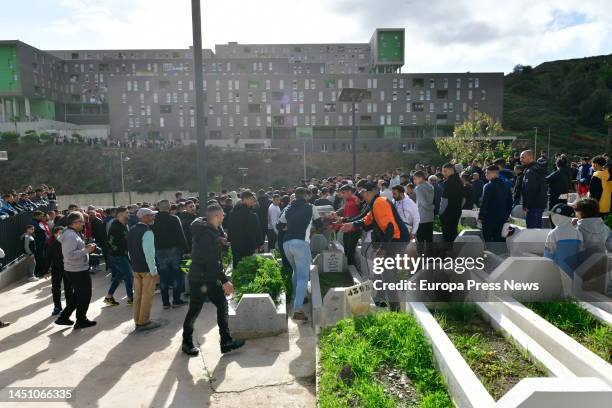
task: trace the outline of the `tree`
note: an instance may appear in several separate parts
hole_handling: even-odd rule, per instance
[[[453,136],[444,138],[439,138],[435,139],[436,146],[441,155],[460,163],[470,162],[475,159],[481,161],[488,158],[508,157],[512,154],[512,150],[511,146],[503,141],[493,139],[503,131],[501,124],[490,116],[479,112],[471,112],[463,123],[456,125]]]

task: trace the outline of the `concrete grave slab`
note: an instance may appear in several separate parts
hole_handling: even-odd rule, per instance
[[[506,240],[506,242],[510,256],[543,256],[546,237],[551,230],[549,229],[522,229],[514,232],[514,234]]]
[[[236,306],[235,302],[230,302],[229,309],[229,325],[230,331],[234,337],[244,339],[271,336],[279,334],[287,331],[287,313],[286,298],[284,293],[282,293],[279,300],[279,304],[275,305],[269,294],[244,294]]]

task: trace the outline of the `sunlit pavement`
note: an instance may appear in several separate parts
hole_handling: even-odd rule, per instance
[[[214,306],[206,304],[196,324],[197,339],[202,351],[201,356],[189,358],[180,351],[182,324],[187,308],[163,310],[160,296],[156,295],[152,310],[152,319],[162,323],[162,327],[151,332],[133,333],[132,308],[126,305],[125,290],[121,285],[114,296],[122,304],[112,307],[104,305],[103,299],[110,281],[104,272],[98,272],[93,278],[93,296],[87,317],[98,322],[96,327],[78,330],[53,324],[50,279],[29,283],[19,282],[3,290],[0,296],[0,320],[12,322],[9,327],[0,329],[0,389],[7,387],[74,387],[75,399],[69,402],[41,403],[0,403],[4,407],[24,406],[123,407],[269,407],[315,407],[315,338],[309,325],[294,325],[290,320],[288,334],[248,341],[246,346],[226,355],[220,353]]]

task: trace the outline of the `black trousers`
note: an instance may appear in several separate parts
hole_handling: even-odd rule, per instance
[[[344,250],[347,260],[348,265],[355,265],[355,252],[356,248],[361,232],[359,231],[355,231],[351,232],[343,233],[343,244]]]
[[[222,287],[219,282],[205,282],[190,279],[190,298],[188,311],[183,324],[183,341],[191,344],[194,329],[194,325],[202,309],[204,302],[209,301],[215,305],[217,312],[217,322],[222,345],[232,340],[229,330],[228,323],[228,304]]]
[[[61,296],[61,287],[63,282],[64,287],[64,291],[66,302],[68,305],[73,294],[72,286],[65,274],[64,270],[58,270],[52,267],[51,274],[51,280],[52,288],[51,288],[54,305],[57,309],[62,309]]]
[[[88,270],[76,272],[65,271],[65,274],[73,289],[73,295],[67,302],[66,306],[59,317],[66,319],[70,317],[76,308],[76,317],[77,321],[87,320],[86,316],[92,294],[92,284],[91,277]]]
[[[34,275],[39,278],[43,276],[44,275],[45,257],[45,251],[44,246],[36,245],[34,253],[35,264]]]
[[[450,213],[449,214],[447,209],[440,217],[441,224],[443,237],[445,242],[453,242],[458,234],[457,230],[459,221],[461,216],[461,211]]]
[[[272,252],[275,247],[277,240],[277,236],[276,232],[272,229],[268,229],[267,231],[268,245],[268,252]]]
[[[419,253],[429,254],[432,241],[433,243],[433,222],[428,222],[426,223],[419,223],[419,224],[416,236],[417,242],[417,248]]]

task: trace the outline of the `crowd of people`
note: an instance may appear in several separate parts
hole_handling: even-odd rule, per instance
[[[35,189],[28,185],[23,191],[19,192],[12,190],[5,192],[0,199],[0,220],[2,220],[18,214],[36,210],[41,207],[46,207],[50,206],[54,208],[54,204],[57,199],[54,188],[43,184],[39,187]]]
[[[91,274],[98,270],[102,262],[110,272],[111,281],[103,302],[111,307],[119,304],[114,295],[121,282],[125,286],[127,302],[132,308],[137,331],[153,330],[160,325],[149,318],[156,288],[160,291],[163,310],[189,305],[183,325],[183,351],[191,356],[199,353],[192,339],[194,325],[204,302],[209,301],[216,306],[222,353],[242,346],[244,342],[232,339],[227,322],[228,305],[226,297],[234,291],[223,265],[224,254],[231,248],[234,268],[246,257],[265,250],[279,249],[284,264],[293,269],[292,319],[298,322],[308,321],[304,304],[316,235],[332,230],[340,231],[348,264],[355,264],[355,252],[359,241],[385,244],[386,255],[401,251],[409,241],[416,241],[419,250],[425,252],[433,241],[434,223],[439,220],[444,242],[451,243],[455,240],[463,209],[476,210],[485,242],[504,242],[503,228],[515,206],[522,207],[527,228],[541,228],[543,212],[550,208],[556,214],[577,216],[582,241],[588,228],[597,222],[586,220],[608,215],[612,199],[612,172],[606,156],[583,158],[579,166],[563,155],[556,156],[552,170],[544,153],[537,159],[532,151],[526,150],[511,157],[468,163],[447,163],[440,167],[419,164],[409,171],[398,169],[375,175],[337,175],[326,178],[303,180],[295,186],[255,191],[245,188],[234,191],[211,192],[205,200],[176,193],[173,200],[162,200],[154,204],[145,202],[105,209],[72,205],[62,212],[33,210],[33,220],[21,236],[25,253],[33,258],[30,280],[50,277],[57,324],[84,328],[97,324],[86,317],[92,294]],[[44,186],[33,191],[33,204],[52,200],[53,188]],[[178,265],[185,257],[192,260],[187,278]],[[567,205],[567,194],[574,191],[582,197],[574,206]],[[16,209],[14,194],[4,201],[7,209]],[[399,302],[390,298],[387,304],[392,310],[398,310]],[[554,253],[554,237],[547,241],[548,254]],[[604,247],[611,243],[609,229],[604,232]],[[66,303],[63,308],[60,297],[63,284]],[[76,323],[69,319],[76,309]]]

